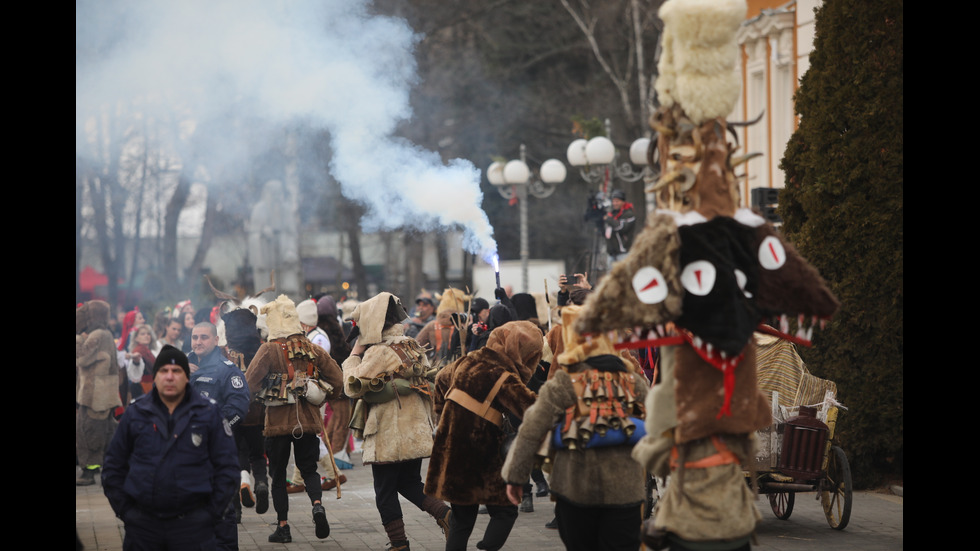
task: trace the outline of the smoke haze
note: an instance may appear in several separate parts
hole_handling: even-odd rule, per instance
[[[195,121],[189,127],[208,136],[195,136],[195,157],[207,159],[209,166],[241,166],[246,149],[242,121],[260,121],[265,128],[299,122],[329,132],[332,149],[330,170],[346,197],[364,204],[368,211],[364,221],[365,231],[410,227],[425,231],[443,227],[463,227],[465,249],[488,260],[496,250],[492,229],[481,207],[480,172],[470,161],[456,159],[444,164],[438,154],[394,137],[396,126],[412,116],[408,93],[417,80],[413,50],[419,38],[404,20],[370,15],[365,0],[279,1],[235,0],[130,2],[76,0],[76,151],[82,155],[85,118],[115,102],[130,102],[148,114],[166,120]]]

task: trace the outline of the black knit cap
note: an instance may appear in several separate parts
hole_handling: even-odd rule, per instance
[[[159,369],[165,365],[175,364],[181,366],[189,379],[190,373],[189,364],[187,356],[179,349],[170,345],[164,345],[156,357],[156,360],[153,367],[153,373],[154,377]]]
[[[490,306],[487,300],[478,297],[473,299],[471,305],[471,313],[475,314],[479,314],[482,310],[490,308]]]

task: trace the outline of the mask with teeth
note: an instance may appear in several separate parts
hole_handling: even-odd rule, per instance
[[[714,80],[699,73],[692,79],[690,66],[669,66],[685,45],[684,38],[725,34],[685,28],[669,11],[683,8],[683,1],[665,3],[665,49],[657,87],[663,105],[650,119],[658,138],[651,146],[649,158],[659,157],[662,177],[647,189],[656,194],[658,210],[651,214],[625,260],[615,264],[584,305],[575,326],[583,335],[617,332],[619,349],[664,346],[684,347],[686,351],[674,353],[678,398],[678,443],[720,433],[748,433],[770,423],[769,407],[756,389],[753,332],[762,330],[808,346],[813,326],[833,315],[839,304],[817,272],[758,213],[738,206],[738,189],[730,127],[724,116],[731,113],[738,95],[737,73],[725,69]],[[740,21],[735,2],[724,2],[735,7],[725,15],[731,36],[731,52],[711,52],[721,58],[730,55],[734,65],[737,53],[733,35]],[[792,328],[786,320],[792,318],[798,327]],[[708,16],[697,19],[703,25]]]

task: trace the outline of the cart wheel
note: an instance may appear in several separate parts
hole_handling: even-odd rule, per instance
[[[824,489],[821,493],[821,501],[828,522],[831,527],[838,530],[843,530],[848,523],[852,505],[852,482],[849,464],[843,450],[837,446],[833,446],[829,458]]]
[[[795,493],[791,492],[784,492],[782,493],[778,493],[768,494],[768,498],[773,512],[778,519],[783,520],[787,520],[791,515],[794,507],[795,499]]]

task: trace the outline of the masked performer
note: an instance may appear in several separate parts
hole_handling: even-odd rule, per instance
[[[320,481],[316,468],[319,455],[319,433],[323,431],[322,415],[320,409],[325,400],[338,397],[341,391],[342,374],[338,365],[327,353],[308,340],[299,321],[295,305],[287,296],[282,295],[262,308],[260,313],[265,314],[269,333],[269,341],[261,345],[246,371],[246,378],[253,395],[258,395],[265,405],[265,425],[266,449],[272,481],[271,494],[279,522],[276,531],[268,537],[270,542],[285,543],[292,541],[288,522],[288,497],[286,483],[286,470],[291,448],[297,465],[306,480]],[[306,484],[306,491],[311,503],[316,536],[321,539],[329,536],[329,526],[321,500],[322,490],[320,484]],[[313,397],[314,387],[319,390],[321,396]]]
[[[781,333],[791,331],[785,314],[797,319],[793,341],[808,345],[812,328],[835,312],[839,304],[818,274],[757,212],[739,207],[729,123],[725,120],[739,96],[740,82],[734,68],[739,50],[734,37],[747,12],[744,0],[668,0],[659,11],[665,26],[657,89],[662,105],[650,120],[658,136],[648,155],[652,163],[659,156],[662,177],[647,189],[655,193],[658,208],[634,243],[627,258],[613,267],[584,305],[575,329],[585,334],[624,330],[634,334],[618,348],[661,347],[661,383],[652,388],[647,402],[646,437],[634,448],[633,457],[656,476],[673,475],[646,534],[681,550],[710,542],[714,549],[746,549],[760,516],[743,473],[754,457],[753,432],[770,425],[770,406],[757,387],[753,334],[763,321],[782,316]]]
[[[358,400],[353,413],[352,426],[356,436],[363,436],[363,463],[372,467],[377,507],[392,550],[408,549],[409,545],[399,501],[399,494],[435,519],[447,534],[451,510],[447,504],[425,494],[421,476],[422,459],[431,456],[433,441],[433,408],[429,375],[429,363],[424,350],[414,339],[405,336],[403,321],[408,317],[398,298],[389,293],[384,292],[356,306],[351,316],[355,326],[350,336],[357,339],[350,355],[343,365],[345,381],[344,391],[350,398]]]

